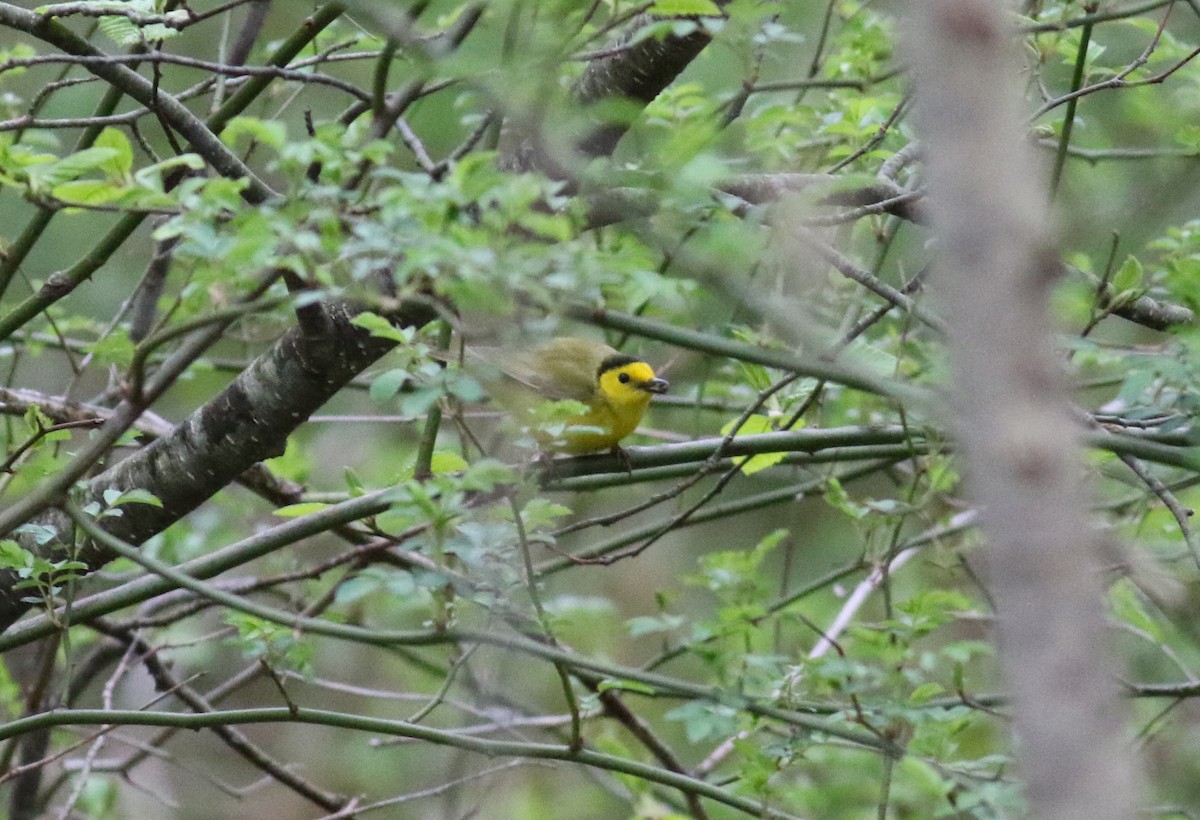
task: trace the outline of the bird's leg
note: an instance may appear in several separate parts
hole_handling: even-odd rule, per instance
[[[624,469],[628,476],[632,476],[632,465],[628,453],[616,443],[610,448],[610,452]]]

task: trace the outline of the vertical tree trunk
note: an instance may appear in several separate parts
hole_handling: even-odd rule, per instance
[[[1020,71],[1013,54],[1014,34],[1003,18],[1004,7],[988,0],[921,0],[913,4],[908,46],[914,73],[940,267],[938,281],[950,335],[958,429],[975,498],[981,504],[990,582],[997,605],[1002,659],[1014,698],[1016,748],[1033,818],[1132,818],[1137,803],[1133,754],[1123,734],[1124,710],[1108,653],[1097,537],[1088,522],[1078,439],[1048,317],[1048,298],[1058,269],[1047,238],[1045,199],[1023,129],[1025,114],[1019,93]]]

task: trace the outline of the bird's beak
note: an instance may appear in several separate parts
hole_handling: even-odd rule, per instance
[[[662,394],[667,392],[670,386],[667,380],[660,378],[653,378],[638,385],[641,389],[654,394]]]

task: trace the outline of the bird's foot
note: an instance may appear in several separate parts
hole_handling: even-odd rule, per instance
[[[627,451],[622,448],[618,445],[614,444],[610,449],[611,454],[615,457],[620,465],[630,477],[632,474],[632,465]]]

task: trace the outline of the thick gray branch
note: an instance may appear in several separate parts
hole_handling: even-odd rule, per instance
[[[669,34],[661,38],[651,36],[624,47],[639,29],[660,22],[659,18],[641,14],[629,27],[626,33],[608,55],[592,61],[572,89],[573,102],[588,109],[605,100],[622,99],[634,102],[643,107],[657,97],[711,41],[711,34],[701,25],[684,35]],[[536,169],[556,177],[565,175],[559,163],[552,159],[537,133],[525,133],[528,129],[537,127],[537,123],[529,123],[521,130],[509,130],[505,136],[506,148],[499,164],[507,170],[524,171]],[[610,155],[629,127],[629,122],[623,119],[598,122],[576,141],[573,149],[585,158]]]
[[[622,98],[646,105],[657,97],[712,40],[704,26],[698,25],[695,29],[684,35],[670,34],[662,38],[648,37],[612,55],[592,61],[573,88],[574,97],[585,107],[609,98]],[[600,123],[575,146],[585,157],[609,156],[628,128],[625,122]],[[642,16],[631,26],[631,32],[659,21],[649,16]]]
[[[103,519],[104,528],[122,540],[136,544],[165,529],[211,497],[259,461],[282,453],[289,435],[350,380],[392,348],[395,343],[370,336],[350,322],[356,311],[341,303],[324,308],[287,333],[214,398],[196,410],[170,433],[88,481],[88,492],[97,498],[108,488],[149,490],[162,502],[163,508],[142,504],[123,505],[121,517]],[[0,630],[9,627],[28,607],[18,600],[27,592],[12,590],[14,578],[0,574]],[[422,303],[404,308],[394,319],[400,324],[419,325],[432,319],[432,310]],[[73,529],[63,513],[53,510],[33,522],[54,527],[64,540]],[[82,558],[94,569],[112,557],[95,547]]]

